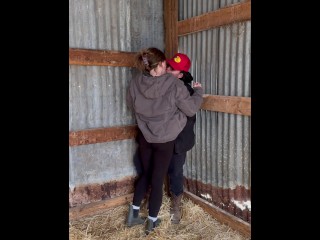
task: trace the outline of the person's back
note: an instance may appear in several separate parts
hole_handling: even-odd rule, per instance
[[[147,187],[151,184],[151,189],[149,201],[149,214],[146,229],[146,234],[151,231],[158,225],[160,221],[157,217],[162,201],[163,182],[174,150],[174,141],[178,135],[186,125],[187,116],[193,116],[199,109],[203,100],[202,97],[203,92],[201,85],[195,89],[195,93],[191,96],[183,83],[170,74],[166,74],[166,62],[165,55],[158,49],[154,48],[150,48],[140,52],[137,56],[137,68],[142,71],[130,81],[128,90],[127,99],[128,106],[134,111],[138,126],[141,131],[138,136],[139,152],[143,168],[142,174],[136,183],[133,200],[133,204],[129,206],[129,211],[127,219],[127,225],[128,227],[145,222],[138,215],[141,203],[146,193]]]
[[[134,96],[134,102],[132,101],[138,126],[140,128],[148,142],[159,143],[174,140],[182,130],[186,124],[187,119],[186,116],[193,116],[197,110],[198,110],[202,100],[202,89],[198,89],[194,94],[199,97],[197,98],[189,98],[190,95],[183,83],[170,74],[168,73],[161,76],[150,79],[150,77],[144,74],[140,74],[134,78],[131,82],[128,96]],[[199,103],[194,105],[195,100]]]

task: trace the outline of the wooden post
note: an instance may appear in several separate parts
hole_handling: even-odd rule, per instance
[[[171,58],[178,50],[178,36],[177,32],[178,18],[178,0],[165,0],[163,1],[164,9],[164,23],[165,45],[165,52],[166,58]],[[170,197],[169,183],[169,179],[167,175],[164,182],[165,193]]]
[[[167,58],[171,58],[178,50],[178,36],[177,32],[178,18],[178,0],[165,0],[163,1],[164,9],[164,19],[165,49],[165,54]]]

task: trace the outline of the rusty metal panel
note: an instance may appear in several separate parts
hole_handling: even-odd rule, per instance
[[[187,160],[184,166],[185,186],[187,190],[227,211],[232,214],[241,218],[246,221],[251,222],[251,206],[250,202],[251,180],[251,161],[250,136],[251,118],[246,116],[200,110],[197,114],[197,120],[195,128],[196,138],[196,146],[187,153]],[[190,72],[196,81],[201,82],[206,94],[230,96],[251,97],[251,76],[250,72],[251,50],[251,21],[245,21],[179,37],[178,51],[187,54],[192,62]],[[183,20],[242,1],[179,1],[179,20]],[[246,205],[240,206],[239,202]]]
[[[186,180],[185,189],[201,197],[234,215],[246,221],[251,222],[251,150],[250,146],[251,140],[250,125],[251,127],[251,119],[247,116],[213,112],[201,110],[197,114],[197,119],[195,128],[196,138],[196,143],[192,150],[187,153],[187,158],[184,167],[184,175]]]
[[[210,201],[235,215],[237,215],[250,222],[250,217],[247,206],[243,211],[235,205],[238,200],[250,200],[250,163],[250,117],[200,110],[195,127],[196,137],[196,145],[187,155],[184,171],[187,182],[187,190]],[[115,0],[103,1],[69,0],[69,47],[122,51],[137,51],[145,47],[154,46],[164,50],[163,11],[162,1]],[[251,21],[247,21],[179,37],[179,51],[188,54],[192,60],[191,73],[196,81],[201,82],[207,94],[238,96],[250,97],[250,42]],[[77,66],[69,65],[69,130],[73,131],[94,128],[118,126],[136,123],[132,115],[126,108],[125,97],[127,84],[131,78],[133,69],[124,67]],[[136,146],[134,140],[119,141],[70,147],[69,170],[69,183],[71,191],[76,186],[93,184],[119,180],[136,174],[132,161]],[[179,0],[179,21],[242,1],[183,1]]]
[[[164,51],[163,1],[117,0],[69,0],[69,48],[74,48],[136,52],[143,48],[154,46]],[[128,125],[135,124],[135,120],[131,112],[127,110],[125,99],[127,86],[135,70],[127,67],[85,66],[69,65],[69,131]],[[79,185],[101,184],[113,180],[137,175],[132,161],[136,146],[134,139],[130,139],[100,144],[93,144],[71,147],[69,149],[69,180],[70,190]]]

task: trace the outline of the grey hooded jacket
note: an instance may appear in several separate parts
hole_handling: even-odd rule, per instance
[[[184,83],[169,73],[156,77],[148,76],[142,73],[138,73],[131,81],[128,88],[127,97],[127,103],[129,108],[132,109],[135,115],[138,126],[147,141],[151,143],[162,143],[174,140],[182,130],[186,124],[187,120],[186,116],[192,116],[199,110],[203,100],[203,89],[198,87],[194,88],[194,93],[191,97],[188,90],[184,85]]]

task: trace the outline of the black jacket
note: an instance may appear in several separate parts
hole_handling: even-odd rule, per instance
[[[191,117],[187,117],[187,121],[186,125],[180,133],[176,139],[175,144],[175,149],[174,147],[175,154],[181,154],[181,153],[189,151],[194,145],[195,143],[195,139],[194,126],[196,119],[196,115],[195,115]]]
[[[175,148],[174,150],[175,154],[181,154],[181,153],[189,151],[194,146],[195,142],[194,123],[195,125],[196,119],[196,115],[190,117],[187,116],[187,121],[186,125],[175,140]],[[184,78],[180,79],[184,82],[185,87],[186,86],[190,93],[190,95],[193,95],[194,91],[190,84],[190,78],[189,76],[188,80],[182,79]],[[186,75],[184,72],[184,76]],[[192,81],[192,76],[191,79]]]

